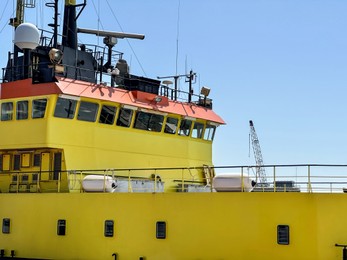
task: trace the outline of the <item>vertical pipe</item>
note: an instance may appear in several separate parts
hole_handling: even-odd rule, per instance
[[[274,192],[276,192],[276,166],[273,167],[273,172],[274,186]]]
[[[131,192],[131,181],[130,174],[130,170],[128,170],[128,192]]]
[[[177,97],[178,83],[178,76],[175,76],[174,79],[175,83],[174,96],[174,100],[177,101]]]
[[[82,190],[83,191],[82,187],[83,188],[83,186],[82,186],[83,174],[81,170],[80,175],[80,194]]]
[[[241,192],[244,192],[244,184],[243,171],[243,167],[241,167]]]
[[[210,190],[212,194],[213,190],[213,184],[214,178],[212,177],[214,177],[212,173],[212,170],[214,174],[214,169],[215,168],[211,169],[210,174]],[[210,167],[209,168],[210,170]]]
[[[23,74],[23,78],[25,79],[29,78],[30,59],[30,50],[28,49],[23,49],[24,54],[23,59],[23,69],[22,67]]]
[[[104,171],[104,180],[103,191],[105,194],[106,190],[106,171]]]
[[[192,98],[193,89],[192,88],[193,73],[192,69],[189,74],[189,90],[188,99],[188,103],[190,103]]]
[[[53,46],[55,48],[57,48],[57,44],[58,30],[58,0],[55,0],[54,7],[54,37],[53,41],[54,39]]]
[[[310,164],[309,166],[308,164],[308,191],[309,193],[312,192],[311,181]]]
[[[61,173],[59,170],[58,177],[58,193],[60,193],[61,187]]]
[[[182,167],[182,192],[184,192],[184,170]]]

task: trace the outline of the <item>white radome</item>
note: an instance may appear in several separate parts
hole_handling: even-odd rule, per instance
[[[27,49],[32,50],[36,48],[39,45],[40,35],[38,28],[34,25],[30,23],[22,23],[16,28],[15,33],[14,41],[15,45],[21,49]]]

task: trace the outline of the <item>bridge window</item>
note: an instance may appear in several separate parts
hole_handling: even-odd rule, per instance
[[[185,119],[181,121],[181,123],[179,131],[179,135],[188,136],[190,135],[191,128],[192,122],[193,121]]]
[[[13,103],[11,102],[5,102],[7,103],[2,103],[1,106],[1,121],[7,121],[12,120],[13,116]]]
[[[204,130],[204,124],[196,122],[195,121],[194,126],[192,132],[192,137],[195,138],[200,138],[198,139],[202,138],[203,128]]]
[[[16,105],[17,105],[16,108],[16,119],[19,120],[28,119],[28,101],[18,101]]]
[[[204,133],[204,140],[208,140],[211,141],[213,140],[216,128],[216,126],[211,125],[207,125]]]
[[[75,100],[63,98],[58,98],[57,103],[55,109],[54,115],[55,117],[72,119],[74,116],[76,108],[77,101]]]
[[[98,110],[99,105],[98,104],[89,102],[81,101],[78,113],[78,115],[77,119],[82,121],[95,122]]]
[[[138,112],[136,115],[135,123],[134,128],[152,131],[156,132],[160,132],[161,130],[164,117],[165,116],[160,115],[142,112]]]
[[[133,112],[133,110],[125,108],[121,108],[119,114],[116,125],[124,127],[129,127],[131,123]]]
[[[112,106],[103,105],[101,111],[100,115],[99,122],[100,123],[112,125],[114,122],[115,117],[116,113],[116,107]]]
[[[36,119],[37,118],[42,118],[46,115],[45,114],[47,103],[47,99],[37,99],[32,101],[32,118]]]
[[[168,117],[166,121],[164,132],[167,133],[171,134],[175,134],[177,131],[178,119],[176,118]]]

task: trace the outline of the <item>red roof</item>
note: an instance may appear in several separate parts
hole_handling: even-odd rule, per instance
[[[170,100],[166,97],[160,95],[161,99],[158,103],[154,99],[159,95],[137,91],[132,91],[124,90],[119,88],[109,87],[97,84],[65,78],[58,78],[58,82],[54,82],[37,84],[32,84],[31,79],[22,80],[11,82],[1,84],[1,99],[6,99],[33,96],[37,96],[55,94],[63,94],[82,97],[86,97],[94,99],[109,101],[127,105],[135,106],[141,108],[185,116],[207,120],[220,124],[225,124],[224,120],[210,109],[195,104]]]

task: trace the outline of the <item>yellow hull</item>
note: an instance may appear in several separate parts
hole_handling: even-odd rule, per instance
[[[0,194],[0,219],[11,218],[10,234],[0,233],[0,246],[8,256],[13,249],[18,257],[49,259],[113,259],[112,254],[117,253],[117,259],[173,259],[291,259],[313,260],[342,259],[342,249],[335,247],[335,243],[346,243],[347,224],[345,219],[347,206],[346,194],[282,193],[158,193],[154,194],[116,193],[53,193],[49,194]],[[290,225],[290,245],[278,245],[277,240],[277,225]],[[156,221],[166,221],[166,239],[156,239]],[[114,220],[114,237],[104,237],[104,220]],[[57,219],[66,219],[66,236],[57,236]]]

